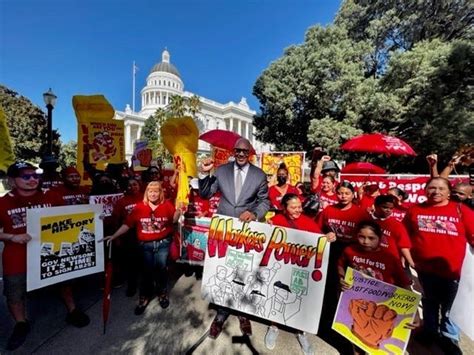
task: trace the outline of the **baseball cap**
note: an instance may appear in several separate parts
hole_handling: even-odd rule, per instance
[[[7,172],[7,176],[12,178],[19,177],[21,171],[27,169],[31,169],[35,170],[38,168],[36,167],[30,163],[22,161],[18,161],[8,167]]]

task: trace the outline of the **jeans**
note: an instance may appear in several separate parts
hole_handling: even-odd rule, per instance
[[[423,289],[423,295],[422,299],[424,328],[428,333],[436,334],[439,332],[444,336],[454,340],[459,341],[460,332],[458,326],[448,317],[453,303],[457,293],[459,281],[441,278],[435,275],[419,272],[418,277]],[[441,321],[439,316],[441,310]]]
[[[162,294],[167,292],[168,275],[167,272],[167,262],[171,241],[169,237],[161,240],[146,242],[140,242],[140,250],[142,257],[142,276],[140,286],[140,297],[152,298],[154,289],[154,285],[155,281],[158,294]]]

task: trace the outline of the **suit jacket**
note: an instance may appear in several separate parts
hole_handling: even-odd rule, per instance
[[[219,190],[222,195],[218,206],[217,213],[234,217],[239,217],[241,213],[247,210],[254,213],[259,221],[263,221],[265,215],[269,208],[268,189],[266,174],[259,168],[250,164],[240,195],[236,202],[235,198],[234,161],[218,167],[214,175],[199,179],[199,192],[202,197],[208,199]]]

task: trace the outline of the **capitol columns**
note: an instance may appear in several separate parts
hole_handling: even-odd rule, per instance
[[[125,127],[125,149],[126,153],[132,152],[131,151],[131,126],[128,124],[126,124]]]

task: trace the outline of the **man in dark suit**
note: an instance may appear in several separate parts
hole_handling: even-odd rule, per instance
[[[217,213],[238,218],[242,221],[248,222],[253,221],[263,221],[266,213],[270,205],[268,197],[268,187],[266,174],[259,168],[249,163],[249,157],[252,146],[247,139],[240,138],[234,146],[234,155],[235,161],[218,167],[214,175],[210,177],[210,172],[214,166],[212,159],[205,159],[200,166],[199,192],[202,197],[208,199],[218,191],[220,191],[222,195],[218,206]],[[210,333],[210,337],[214,339],[218,337],[222,330],[223,325],[230,312],[227,308],[219,307],[216,316],[211,325]],[[244,334],[251,335],[252,333],[250,321],[245,317],[239,315],[240,327]]]

